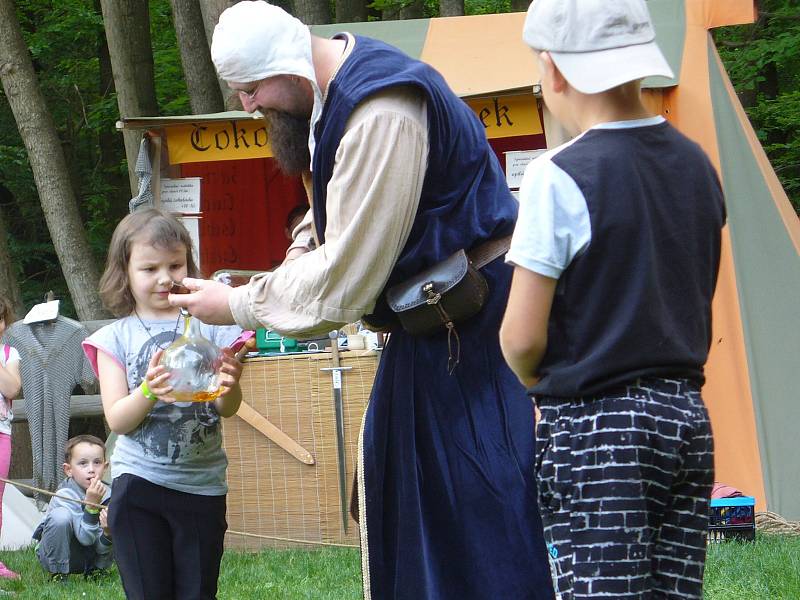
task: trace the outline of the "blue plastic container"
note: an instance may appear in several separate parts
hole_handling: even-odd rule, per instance
[[[751,541],[755,539],[755,498],[748,496],[712,499],[710,505],[710,516],[708,538],[708,542],[720,542],[730,539],[735,539]]]

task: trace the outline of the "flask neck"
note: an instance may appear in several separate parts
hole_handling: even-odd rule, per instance
[[[180,313],[184,320],[184,330],[183,337],[196,337],[202,335],[200,329],[200,323],[197,319],[193,319],[190,313],[183,308]]]

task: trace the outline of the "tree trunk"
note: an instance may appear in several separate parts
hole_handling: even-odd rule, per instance
[[[367,21],[367,0],[335,0],[336,23],[359,22],[363,22]]]
[[[114,222],[121,220],[128,212],[128,202],[130,195],[124,185],[129,179],[118,169],[125,152],[124,140],[119,133],[110,127],[104,127],[99,130],[98,137],[99,158],[103,169],[103,176],[113,197],[109,201],[110,209],[109,215]],[[107,42],[104,33],[98,41],[97,51],[99,67],[99,96],[105,99],[115,92],[112,68]],[[94,6],[97,14],[101,14],[100,0],[94,0]]]
[[[400,20],[400,9],[399,5],[381,10],[381,20],[383,21]]]
[[[405,5],[399,12],[399,17],[401,20],[418,19],[424,17],[424,7],[423,0],[414,0],[410,3]]]
[[[0,0],[0,79],[26,149],[48,228],[75,307],[81,320],[94,320],[108,317],[97,294],[99,279],[97,270],[79,214],[64,156],[54,123],[38,84],[31,58],[23,38],[12,0]]]
[[[213,37],[213,31],[217,23],[222,12],[227,8],[237,3],[237,0],[199,0],[199,4],[203,21],[207,46],[210,49]],[[223,101],[223,106],[228,110],[242,110],[243,108],[237,94],[227,86],[226,82],[217,77],[217,81]]]
[[[294,15],[300,20],[307,25],[318,24],[326,24],[331,23],[330,5],[327,0],[294,0]]]
[[[102,13],[117,95],[117,101],[121,117],[158,116],[158,109],[155,92],[153,60],[149,24],[149,12],[148,3],[141,0],[101,0]],[[133,131],[123,131],[131,190],[134,195],[138,193],[138,181],[135,174],[135,167],[140,145],[141,134]]]
[[[526,12],[528,9],[531,3],[529,0],[511,0],[511,12]]]
[[[6,322],[6,326],[10,325],[12,322],[21,316],[24,309],[20,287],[16,272],[8,248],[8,237],[5,216],[0,207],[0,293],[11,305],[15,314],[14,318],[10,319]]]
[[[440,17],[457,16],[464,16],[464,0],[440,0]]]
[[[193,114],[203,114],[224,111],[224,101],[210,56],[209,47],[205,35],[198,35],[199,31],[204,30],[203,17],[197,0],[171,0],[173,19],[180,51],[182,64]]]

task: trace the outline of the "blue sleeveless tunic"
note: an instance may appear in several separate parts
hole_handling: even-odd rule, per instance
[[[361,433],[359,465],[359,501],[365,598],[388,599],[524,600],[553,598],[539,517],[533,467],[534,427],[533,404],[500,355],[498,332],[510,285],[511,269],[499,258],[482,269],[491,290],[485,306],[476,317],[457,327],[461,342],[461,362],[449,376],[447,336],[413,337],[395,327],[382,356]],[[357,36],[354,48],[330,84],[324,111],[315,129],[316,149],[313,159],[314,218],[320,240],[324,241],[327,186],[346,121],[358,103],[385,88],[402,85],[416,86],[426,98],[429,126],[429,164],[416,217],[408,240],[390,276],[387,287],[409,277],[461,250],[511,233],[518,208],[479,121],[466,104],[454,95],[441,76],[432,68],[379,41]],[[392,316],[382,298],[374,310],[378,319]]]

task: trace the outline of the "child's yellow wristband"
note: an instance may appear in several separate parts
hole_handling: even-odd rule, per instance
[[[88,513],[94,515],[96,515],[100,513],[100,509],[94,508],[87,505],[85,505],[84,510]]]
[[[140,385],[140,390],[146,399],[150,401],[157,401],[158,397],[153,393],[151,391],[148,386],[146,379],[144,379]]]

